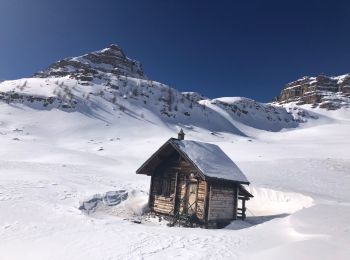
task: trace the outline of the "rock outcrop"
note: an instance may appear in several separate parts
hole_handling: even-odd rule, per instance
[[[311,104],[315,107],[325,108],[331,110],[337,109],[341,107],[349,107],[350,101],[350,74],[334,77],[329,77],[324,75],[320,75],[316,77],[304,77],[288,84],[285,87],[275,101],[280,104],[294,102],[298,105]]]
[[[53,77],[61,77],[69,75],[73,78],[85,81],[91,81],[95,78],[101,78],[110,73],[117,76],[119,75],[145,79],[145,76],[140,62],[131,59],[126,56],[121,48],[118,45],[112,44],[107,48],[86,54],[82,56],[63,59],[49,66],[46,70],[38,72],[33,76],[42,78]]]

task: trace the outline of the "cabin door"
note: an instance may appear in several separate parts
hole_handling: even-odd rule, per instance
[[[189,182],[187,188],[188,200],[187,202],[188,214],[191,215],[196,213],[197,201],[197,182]]]

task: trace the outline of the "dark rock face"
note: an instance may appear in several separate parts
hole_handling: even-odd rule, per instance
[[[61,99],[57,97],[45,97],[32,95],[28,95],[21,93],[21,94],[14,92],[0,92],[0,101],[8,103],[8,104],[13,103],[21,103],[33,108],[38,107],[45,108],[49,110],[53,108],[64,109],[65,111],[74,109],[78,103],[78,101],[74,99],[70,100],[66,102]]]
[[[188,99],[194,101],[192,102],[197,102],[201,100],[205,100],[209,99],[208,97],[204,96],[201,94],[197,92],[182,92],[183,95]]]
[[[69,76],[84,81],[92,81],[94,77],[102,79],[108,73],[116,75],[126,76],[138,78],[145,78],[142,66],[139,61],[132,60],[127,57],[119,46],[113,44],[102,50],[86,54],[82,56],[63,59],[49,66],[46,70],[38,72],[33,76],[42,78],[51,77],[58,77]]]
[[[304,77],[291,83],[287,84],[275,101],[281,104],[292,102],[296,102],[298,105],[307,104],[313,104],[313,107],[317,107],[324,108],[331,110],[337,109],[341,107],[348,107],[350,103],[350,74],[336,77],[331,77],[320,75],[316,77]]]

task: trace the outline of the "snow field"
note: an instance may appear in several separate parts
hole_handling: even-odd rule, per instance
[[[121,111],[99,97],[93,97],[94,106],[89,110],[82,106],[76,111],[64,111],[60,109],[41,109],[23,104],[0,104],[0,260],[22,259],[187,259],[348,259],[350,239],[350,143],[349,139],[350,125],[349,113],[345,109],[331,112],[303,107],[311,115],[317,115],[318,119],[313,119],[294,128],[285,128],[275,132],[263,125],[255,127],[256,121],[245,124],[220,107],[210,120],[198,116],[199,123],[191,124],[191,120],[183,120],[178,124],[171,120],[166,120],[153,110],[146,109],[136,102],[128,104],[128,111]],[[221,230],[170,228],[158,223],[139,224],[129,221],[143,211],[149,187],[149,177],[136,175],[135,170],[161,145],[170,137],[175,137],[179,127],[184,127],[186,138],[218,144],[246,175],[252,184],[251,189],[256,198],[247,202],[249,216],[246,222],[238,221]],[[78,209],[82,202],[91,199],[94,195],[119,190],[128,190],[128,198],[115,207],[104,208],[95,215],[88,215]],[[241,101],[224,99],[220,101],[231,102]],[[44,89],[41,95],[46,95]]]

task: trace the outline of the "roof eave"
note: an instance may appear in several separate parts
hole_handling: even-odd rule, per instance
[[[150,174],[151,175],[144,173],[141,172],[144,167],[161,151],[168,143],[172,143],[169,141],[173,138],[168,139],[156,152],[154,152],[137,170],[136,169],[136,174],[141,174],[145,175],[150,176],[152,175]]]
[[[241,181],[229,179],[221,178],[213,177],[209,177],[209,176],[207,177],[208,181],[227,181],[232,182],[236,184],[243,184],[248,185],[251,183],[249,182]]]

